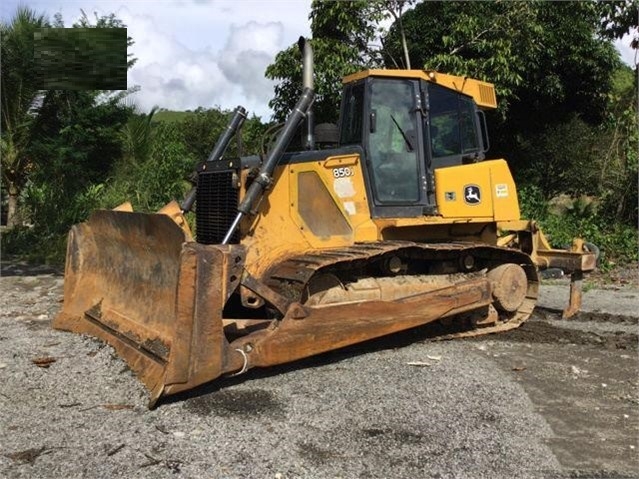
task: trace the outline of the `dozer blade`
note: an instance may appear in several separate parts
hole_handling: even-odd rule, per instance
[[[63,309],[53,322],[54,328],[92,335],[111,344],[151,392],[151,406],[160,396],[195,387],[242,366],[242,357],[236,352],[230,352],[223,331],[222,310],[229,295],[239,282],[240,272],[234,270],[242,263],[244,253],[240,246],[205,246],[189,241],[180,227],[168,215],[135,213],[120,211],[96,211],[87,222],[74,226],[69,233],[65,274]]]

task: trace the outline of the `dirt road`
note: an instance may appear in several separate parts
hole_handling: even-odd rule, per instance
[[[167,401],[153,411],[146,410],[146,392],[109,347],[92,339],[51,330],[48,323],[60,306],[62,278],[53,271],[4,264],[0,287],[0,478],[204,477],[292,477],[555,478],[639,478],[638,440],[639,432],[637,341],[639,292],[633,288],[586,291],[584,305],[590,310],[572,321],[561,321],[555,311],[567,293],[565,284],[542,288],[541,306],[530,321],[517,331],[478,339],[431,342],[427,327],[279,368],[251,372]]]

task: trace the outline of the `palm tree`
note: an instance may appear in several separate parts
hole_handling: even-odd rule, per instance
[[[152,119],[160,107],[154,106],[148,114],[139,113],[135,107],[130,107],[133,111],[122,131],[122,135],[124,158],[128,166],[138,167],[147,161],[150,157],[153,143],[153,132]]]
[[[49,23],[44,15],[39,15],[29,8],[19,7],[14,17],[8,24],[0,23],[1,51],[0,61],[1,65],[1,136],[0,141],[1,149],[2,183],[8,194],[7,227],[16,226],[17,219],[18,197],[26,181],[31,166],[28,153],[28,146],[30,142],[30,127],[34,117],[32,110],[40,92],[37,67],[34,55],[34,34],[38,29],[48,27]]]

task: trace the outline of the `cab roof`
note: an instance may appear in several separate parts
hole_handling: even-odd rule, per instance
[[[349,75],[343,78],[343,83],[348,84],[369,77],[379,77],[409,79],[417,79],[440,85],[464,94],[471,96],[479,107],[489,109],[493,109],[497,107],[497,103],[494,85],[490,83],[465,77],[446,74],[434,71],[417,70],[369,69]]]

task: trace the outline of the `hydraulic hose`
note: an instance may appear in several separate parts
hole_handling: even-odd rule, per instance
[[[242,201],[238,207],[238,213],[223,240],[221,244],[227,244],[235,232],[243,216],[250,213],[259,200],[263,195],[265,190],[271,185],[273,180],[272,176],[275,168],[285,150],[288,146],[299,125],[308,112],[313,102],[315,94],[313,90],[309,88],[304,88],[301,96],[292,112],[287,119],[283,127],[278,136],[274,146],[263,163],[257,176],[248,189]]]
[[[247,111],[241,106],[237,106],[227,127],[218,140],[216,144],[206,160],[208,162],[212,162],[220,160],[227,148],[232,138],[241,127],[244,121],[247,117]],[[191,210],[196,198],[197,186],[196,182],[188,193],[180,206],[182,213],[186,213]],[[197,179],[197,174],[193,176]]]

